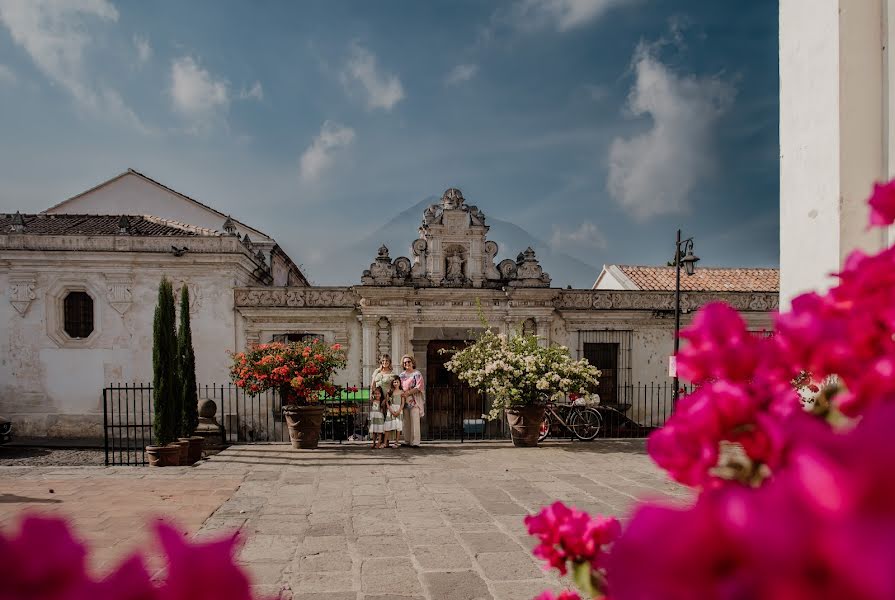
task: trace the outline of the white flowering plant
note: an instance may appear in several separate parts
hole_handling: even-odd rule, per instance
[[[582,394],[596,387],[601,372],[585,359],[572,360],[566,347],[557,345],[543,347],[539,344],[537,336],[517,334],[509,336],[486,329],[477,341],[455,352],[445,367],[471,386],[488,395],[492,402],[488,419],[496,419],[503,410],[540,402],[565,394]]]

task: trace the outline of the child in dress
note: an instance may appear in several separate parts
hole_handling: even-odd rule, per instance
[[[401,381],[397,376],[391,380],[389,389],[387,393],[387,411],[385,417],[384,428],[387,441],[390,431],[394,431],[394,448],[398,447],[403,426],[403,420],[402,413],[404,406],[404,400],[402,393]],[[386,441],[386,447],[390,443]]]
[[[370,396],[371,400],[369,431],[371,437],[373,450],[385,446],[384,418],[383,411],[386,410],[386,403],[382,388],[377,385],[372,388]]]

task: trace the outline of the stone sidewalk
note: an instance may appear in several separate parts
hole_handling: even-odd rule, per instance
[[[189,533],[196,532],[215,510],[231,497],[240,485],[244,475],[209,474],[201,476],[195,468],[183,467],[152,469],[145,467],[36,467],[0,466],[0,529],[7,532],[15,529],[20,518],[28,512],[65,517],[73,526],[76,536],[90,545],[89,566],[97,574],[105,573],[137,549],[148,558],[150,570],[157,571],[163,567],[151,524],[157,520],[169,521]]]
[[[403,598],[450,600],[485,599],[532,599],[545,588],[562,589],[562,583],[529,554],[534,541],[525,533],[522,517],[557,499],[591,512],[623,516],[636,499],[655,498],[684,503],[690,497],[685,489],[669,482],[644,454],[642,441],[600,441],[591,443],[550,443],[534,449],[515,448],[505,443],[431,444],[420,449],[370,450],[361,445],[327,446],[314,451],[296,451],[284,445],[235,446],[194,468],[195,477],[245,478],[237,491],[204,523],[197,536],[207,536],[239,528],[245,541],[238,558],[251,570],[258,592],[270,597],[302,599],[361,600]]]

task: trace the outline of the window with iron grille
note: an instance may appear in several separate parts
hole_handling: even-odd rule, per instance
[[[603,404],[622,404],[629,401],[629,395],[631,383],[631,353],[633,332],[629,330],[593,330],[579,332],[578,356],[587,359],[589,363],[601,370],[597,391]]]
[[[293,333],[274,334],[272,337],[272,342],[288,343],[309,341],[315,339],[322,340],[324,336],[322,334],[303,332],[295,332]]]
[[[93,300],[90,295],[83,291],[71,291],[65,296],[63,305],[64,315],[64,330],[67,335],[75,339],[81,339],[89,337],[94,329],[94,311]]]
[[[590,364],[600,369],[601,373],[596,391],[599,395],[602,403],[609,404],[618,403],[618,359],[619,343],[584,343],[584,356]]]

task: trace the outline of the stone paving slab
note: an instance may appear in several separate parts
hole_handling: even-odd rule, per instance
[[[36,513],[64,517],[73,525],[76,535],[90,546],[90,569],[99,574],[113,568],[126,556],[138,549],[150,559],[151,569],[163,567],[152,528],[154,520],[168,521],[191,535],[204,525],[210,531],[228,532],[241,526],[247,520],[240,514],[228,519],[210,517],[236,490],[242,482],[243,473],[231,475],[209,473],[201,476],[195,469],[183,467],[152,469],[145,467],[74,467],[70,468],[48,467],[0,467],[0,527],[5,531],[14,530],[23,515]]]
[[[281,444],[237,445],[191,468],[81,467],[0,467],[0,526],[8,528],[27,510],[66,515],[94,548],[92,567],[102,572],[149,539],[147,524],[153,516],[175,522],[196,538],[212,538],[239,532],[241,543],[236,557],[251,574],[254,593],[265,598],[343,600],[477,600],[526,600],[549,588],[557,592],[569,583],[542,569],[529,553],[535,541],[526,534],[522,518],[559,498],[589,511],[623,516],[637,499],[651,498],[679,504],[691,501],[689,491],[667,480],[645,455],[642,441],[599,441],[591,443],[549,443],[539,448],[515,448],[505,443],[429,444],[418,450],[372,450],[361,444],[327,445],[313,451],[300,451]]]
[[[246,541],[240,558],[255,576],[256,591],[275,597],[332,599],[529,600],[548,588],[558,591],[567,585],[529,554],[535,541],[527,535],[522,518],[559,498],[596,513],[623,515],[638,498],[656,498],[678,503],[690,501],[689,491],[671,482],[649,461],[639,440],[585,444],[550,444],[529,450],[496,443],[430,444],[419,450],[371,450],[359,444],[327,445],[313,451],[300,451],[276,444],[232,447],[196,468],[199,474],[243,474],[244,483],[206,524],[215,527],[237,515],[246,519],[241,528]],[[269,467],[280,473],[276,479],[258,474]],[[288,539],[295,549],[289,560]]]

